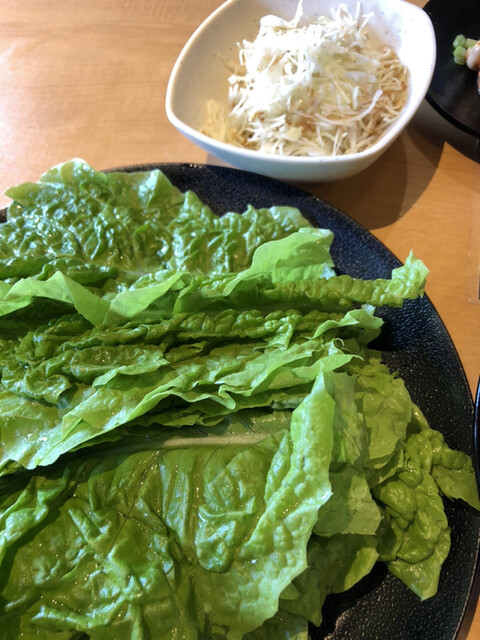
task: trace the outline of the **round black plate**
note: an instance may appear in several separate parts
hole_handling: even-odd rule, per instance
[[[320,628],[311,630],[312,640],[451,640],[457,639],[468,610],[475,605],[475,579],[479,548],[480,516],[461,502],[446,504],[447,515],[452,529],[452,549],[442,571],[438,594],[423,603],[399,581],[389,574],[384,565],[378,563],[373,572],[347,593],[328,597],[324,610],[324,622]],[[443,433],[448,444],[473,455],[473,402],[462,366],[446,329],[428,298],[407,302],[401,310],[391,309],[382,312],[385,322],[382,336],[376,345],[384,351],[385,360],[392,369],[397,370],[405,381],[414,401],[420,406],[432,426]],[[297,207],[313,225],[333,230],[332,255],[339,271],[366,278],[389,277],[392,269],[400,265],[399,260],[369,232],[342,212],[313,196],[288,184],[239,170],[215,166],[183,164],[161,164],[121,167],[127,171],[161,169],[181,191],[192,190],[219,215],[231,211],[243,212],[249,203],[255,207],[286,205]]]
[[[431,84],[427,93],[427,101],[444,117],[462,130],[475,136],[480,136],[480,96],[477,89],[477,78],[476,73],[467,67],[456,64],[453,59],[452,52],[452,43],[456,36],[460,34],[479,40],[480,36],[480,0],[430,0],[424,7],[432,22],[435,31],[437,50],[437,59]],[[421,55],[421,42],[418,46],[419,55]]]

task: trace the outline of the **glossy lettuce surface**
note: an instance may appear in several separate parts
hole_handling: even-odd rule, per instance
[[[435,595],[441,567],[450,547],[450,531],[442,503],[447,496],[480,507],[470,458],[449,448],[438,431],[431,429],[400,378],[382,363],[382,354],[369,346],[383,326],[375,308],[385,305],[396,306],[422,295],[427,269],[413,254],[387,279],[363,280],[336,274],[330,253],[331,231],[313,228],[295,208],[277,207],[216,215],[191,192],[180,192],[161,171],[100,173],[79,159],[52,169],[38,181],[11,188],[7,221],[0,227],[0,623],[5,640],[67,640],[308,639],[308,623],[320,624],[327,594],[348,590],[380,561],[422,599]]]

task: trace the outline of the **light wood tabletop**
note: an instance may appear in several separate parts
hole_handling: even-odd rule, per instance
[[[220,5],[220,0],[103,0],[1,0],[0,13],[0,207],[8,205],[5,189],[25,181],[35,181],[52,166],[78,156],[99,170],[138,163],[216,162],[178,133],[167,119],[164,106],[166,86],[172,66],[189,36],[208,14]],[[449,124],[425,102],[405,132],[375,164],[357,176],[339,182],[300,186],[335,206],[366,227],[403,262],[411,249],[430,269],[426,291],[442,319],[460,356],[472,393],[476,387],[480,370],[480,311],[479,288],[480,260],[480,142]],[[480,608],[468,631],[468,640],[480,640]]]

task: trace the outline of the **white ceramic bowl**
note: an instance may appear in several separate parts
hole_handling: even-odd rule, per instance
[[[436,55],[434,30],[428,16],[422,9],[404,0],[363,0],[361,5],[363,13],[373,13],[368,25],[372,40],[390,44],[410,71],[410,88],[407,103],[401,115],[372,147],[359,153],[333,157],[288,157],[267,154],[245,149],[221,142],[201,133],[208,100],[212,98],[223,104],[228,104],[228,78],[230,72],[222,60],[238,60],[237,43],[245,39],[252,40],[257,35],[260,18],[270,13],[285,19],[293,19],[299,0],[228,0],[209,16],[186,43],[172,70],[166,93],[166,113],[172,124],[187,138],[221,161],[234,167],[283,180],[304,182],[329,181],[345,178],[364,170],[384,152],[405,128],[424,99],[432,78]],[[341,3],[335,0],[304,0],[304,12],[312,18],[327,14]],[[354,13],[358,4],[356,0],[344,0],[344,4]]]

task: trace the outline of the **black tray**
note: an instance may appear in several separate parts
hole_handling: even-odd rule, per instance
[[[480,0],[430,0],[424,7],[432,22],[435,32],[437,51],[437,59],[431,84],[427,93],[427,100],[443,117],[462,130],[480,138],[480,95],[477,89],[477,74],[466,66],[456,64],[453,59],[453,41],[457,35],[461,34],[480,41]],[[419,55],[421,55],[421,43],[419,43]]]

